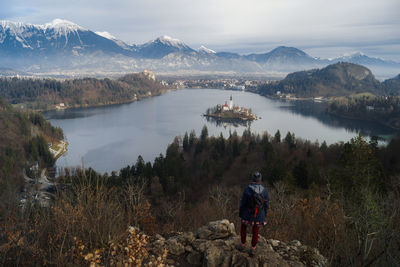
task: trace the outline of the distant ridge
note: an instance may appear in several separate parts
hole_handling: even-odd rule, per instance
[[[305,71],[296,72],[289,74],[281,81],[265,85],[260,88],[260,93],[266,95],[275,95],[279,92],[282,94],[292,94],[299,97],[338,96],[344,96],[352,94],[368,92],[380,95],[384,93],[381,83],[377,80],[369,69],[363,66],[351,63],[339,62],[320,69],[316,69]]]
[[[183,42],[177,39],[167,36],[161,36],[152,41],[139,46],[137,50],[139,56],[146,58],[158,59],[163,57],[171,53],[180,52],[185,53],[196,52]]]
[[[298,69],[301,68],[305,69],[317,66],[322,63],[320,63],[315,59],[310,56],[303,51],[293,47],[280,46],[267,53],[261,54],[251,54],[245,57],[245,58],[263,65],[269,69],[282,70],[289,70],[292,68],[289,66],[295,66],[294,69]]]
[[[196,50],[178,39],[164,35],[143,44],[134,44],[130,45],[116,38],[110,33],[104,31],[94,32],[66,19],[56,19],[48,23],[41,25],[7,21],[0,21],[0,67],[9,68],[34,74],[41,73],[69,74],[73,76],[84,73],[95,73],[116,72],[120,73],[137,72],[147,68],[157,72],[183,72],[187,73],[206,72],[216,72],[236,74],[251,73],[259,75],[272,75],[281,77],[290,72],[324,67],[330,64],[342,61],[364,65],[369,68],[380,78],[392,77],[400,73],[400,63],[371,57],[360,53],[329,60],[315,58],[295,47],[280,46],[266,53],[256,53],[245,55],[224,51],[215,51],[203,46]]]

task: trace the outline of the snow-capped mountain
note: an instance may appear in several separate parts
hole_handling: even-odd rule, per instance
[[[206,47],[202,45],[198,50],[199,53],[210,54],[216,54],[216,51],[213,50]]]
[[[117,40],[117,38],[110,34],[110,33],[106,31],[104,32],[94,32],[97,34],[105,38],[112,40]]]
[[[56,19],[51,22],[41,25],[0,21],[0,68],[13,69],[20,71],[48,73],[50,71],[60,73],[67,71],[75,73],[108,72],[125,72],[140,71],[147,69],[164,72],[179,71],[195,73],[197,71],[205,72],[250,73],[272,73],[282,77],[289,72],[318,68],[341,61],[365,65],[369,68],[379,77],[392,77],[400,73],[400,63],[369,57],[363,54],[353,54],[330,60],[314,58],[297,48],[281,46],[266,53],[243,55],[230,52],[217,52],[206,47],[202,46],[196,51],[180,40],[167,36],[162,36],[143,44],[137,45],[130,45],[118,39],[108,32],[94,32],[67,20]]]
[[[399,63],[397,63],[392,61],[388,61],[383,59],[374,57],[370,57],[361,52],[358,52],[350,54],[346,54],[340,57],[333,59],[332,61],[338,62],[340,61],[363,65],[386,65],[384,66],[391,65],[395,65]]]
[[[142,45],[139,45],[137,49],[139,55],[144,58],[160,59],[169,54],[178,52],[185,53],[190,53],[195,51],[179,39],[175,39],[171,37],[165,35],[157,38],[158,39],[153,40]]]
[[[8,21],[0,21],[0,55],[7,56],[7,55],[30,56],[57,54],[59,53],[66,54],[70,53],[76,55],[87,52],[101,51],[111,53],[118,53],[127,54],[127,50],[116,43],[116,42],[95,33],[67,20],[56,19],[51,22],[43,25],[39,25],[19,23],[15,23]]]
[[[105,32],[95,32],[95,34],[96,34],[112,41],[116,43],[116,44],[124,49],[132,51],[134,51],[138,48],[137,47],[136,45],[129,45],[124,42],[123,41],[118,39],[112,35],[108,32],[104,31]]]

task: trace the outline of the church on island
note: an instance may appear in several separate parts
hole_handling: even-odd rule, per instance
[[[257,116],[253,114],[252,115],[251,109],[238,106],[234,106],[233,101],[232,95],[231,94],[229,102],[225,100],[225,104],[223,105],[218,104],[217,106],[213,108],[209,108],[204,116],[217,118],[223,120],[238,120],[247,121],[256,120]]]
[[[232,112],[236,113],[250,115],[248,114],[252,112],[247,108],[236,106],[233,105],[233,102],[232,95],[230,96],[229,105],[226,100],[225,103],[223,106],[219,105],[216,107],[218,108],[223,112],[231,111]]]

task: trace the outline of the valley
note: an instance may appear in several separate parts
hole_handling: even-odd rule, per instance
[[[1,6],[0,35],[0,266],[232,266],[400,266],[400,66],[398,32],[398,3],[384,0],[377,2],[260,1],[241,2],[223,1],[141,1],[52,2],[40,1],[11,2]],[[254,222],[253,235],[243,232],[259,211],[266,221]],[[252,193],[253,186],[262,190],[262,197]]]

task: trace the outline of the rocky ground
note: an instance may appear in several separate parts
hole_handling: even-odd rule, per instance
[[[286,243],[276,240],[266,239],[259,235],[259,242],[255,256],[250,256],[248,251],[241,252],[236,249],[236,245],[240,243],[240,236],[236,233],[234,225],[227,220],[221,220],[212,222],[198,229],[196,233],[189,232],[179,233],[172,233],[166,237],[156,235],[148,246],[150,253],[157,254],[162,254],[163,249],[167,249],[168,253],[167,264],[177,266],[294,266],[298,267],[307,266],[327,266],[328,262],[326,258],[320,254],[318,250],[301,244],[301,242],[296,240]],[[251,235],[247,235],[247,244],[251,243]]]

